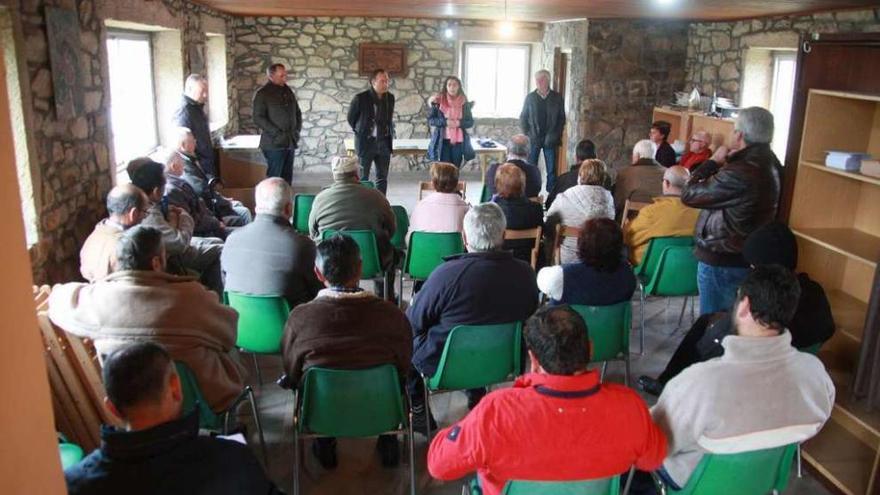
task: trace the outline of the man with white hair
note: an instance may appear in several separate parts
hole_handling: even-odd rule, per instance
[[[549,193],[555,184],[556,174],[557,149],[560,145],[566,120],[564,101],[561,95],[550,88],[550,72],[544,69],[535,72],[536,89],[527,95],[520,116],[520,125],[522,132],[528,136],[531,142],[531,146],[528,163],[538,166],[539,155],[543,152],[547,176],[547,183],[546,188]]]
[[[284,179],[276,177],[263,180],[255,188],[256,216],[253,222],[235,231],[228,237],[221,259],[221,268],[224,275],[227,291],[261,295],[275,295],[285,297],[291,308],[313,299],[322,287],[314,272],[316,248],[311,239],[296,232],[289,222],[293,212],[291,187]]]
[[[710,147],[712,140],[712,135],[703,130],[699,130],[691,136],[688,146],[688,151],[684,153],[679,164],[686,169],[691,170],[698,166],[705,161],[709,159],[712,153]]]
[[[636,143],[633,149],[632,166],[621,169],[618,174],[613,193],[617,219],[621,217],[625,203],[628,199],[637,201],[650,202],[652,198],[662,194],[661,183],[665,169],[654,158],[654,151],[650,140],[645,139]]]
[[[455,325],[485,325],[525,321],[535,310],[538,302],[538,289],[534,272],[529,264],[514,257],[512,252],[502,249],[506,222],[502,209],[495,203],[485,203],[472,207],[464,217],[464,236],[467,253],[450,257],[433,271],[407,311],[407,316],[413,329],[413,366],[421,375],[432,376],[436,370],[448,335]],[[421,382],[414,374],[409,381],[409,390],[413,404],[414,420],[418,431],[424,431],[426,416]],[[485,392],[484,388],[468,391],[469,407],[473,408]]]
[[[224,224],[218,219],[192,187],[183,177],[184,171],[184,165],[183,158],[175,151],[162,148],[155,156],[156,161],[164,165],[166,181],[163,198],[169,205],[181,208],[193,218],[194,224],[193,235],[204,237],[217,237],[225,240],[227,233]]]
[[[626,224],[624,231],[624,240],[629,249],[629,259],[633,267],[641,263],[650,240],[656,237],[675,236],[691,236],[699,214],[698,210],[683,205],[680,198],[681,192],[690,175],[686,168],[676,165],[665,170],[662,181],[662,196],[654,197],[653,203],[641,209],[634,220]]]
[[[175,112],[173,119],[173,124],[190,129],[194,135],[196,147],[195,152],[201,166],[210,179],[218,176],[215,154],[207,115],[204,107],[208,98],[208,80],[200,74],[190,74],[185,81],[184,93],[180,106]]]
[[[732,154],[721,145],[709,160],[695,170],[682,193],[681,200],[686,205],[701,210],[695,231],[695,254],[698,260],[698,284],[700,295],[701,314],[730,310],[739,284],[747,275],[749,266],[742,255],[743,246],[749,234],[776,218],[782,175],[782,166],[770,147],[774,128],[773,114],[759,106],[740,110],[730,139]]]
[[[495,176],[499,167],[507,162],[516,165],[525,175],[525,197],[530,198],[537,197],[540,193],[542,180],[541,175],[536,163],[528,161],[530,150],[530,141],[529,137],[523,134],[517,134],[512,137],[507,145],[507,149],[508,153],[506,161],[493,163],[488,169],[486,174],[485,181],[490,196],[494,196],[496,192],[495,187]]]

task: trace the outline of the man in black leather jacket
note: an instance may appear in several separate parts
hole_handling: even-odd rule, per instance
[[[281,177],[289,183],[292,183],[292,169],[295,151],[298,146],[302,124],[302,115],[296,96],[287,84],[287,73],[284,64],[271,64],[267,70],[268,81],[256,91],[253,100],[253,120],[262,132],[259,146],[268,164],[267,177]]]
[[[385,69],[376,69],[372,74],[370,80],[371,88],[354,96],[347,114],[347,120],[355,135],[355,149],[360,162],[361,172],[361,180],[369,180],[372,163],[376,165],[376,188],[384,195],[387,190],[387,180],[393,146],[394,127],[393,119],[395,96],[389,92],[390,78]]]
[[[730,141],[733,152],[728,155],[726,147],[720,147],[711,158],[697,168],[682,193],[681,200],[685,205],[702,210],[695,229],[695,254],[698,260],[698,280],[701,314],[729,310],[735,298],[736,288],[748,273],[748,265],[741,254],[746,237],[758,228],[775,219],[780,194],[782,171],[780,163],[770,147],[773,131],[773,115],[763,108],[751,107],[740,111]]]

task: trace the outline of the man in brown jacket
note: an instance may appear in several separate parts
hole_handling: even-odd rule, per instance
[[[206,401],[215,412],[225,410],[241,392],[244,381],[244,369],[236,356],[232,354],[237,334],[237,312],[219,303],[217,294],[207,290],[192,277],[181,277],[164,273],[165,253],[161,232],[151,227],[137,226],[126,231],[119,239],[116,254],[116,272],[93,284],[71,283],[55,286],[49,300],[49,318],[59,327],[78,336],[92,338],[100,356],[106,356],[117,348],[131,342],[152,341],[164,345],[174,360],[184,362],[194,372]]]
[[[665,169],[653,157],[653,149],[649,140],[641,140],[634,146],[632,166],[621,169],[618,173],[613,192],[616,216],[620,220],[627,199],[636,201],[651,202],[652,198],[662,195],[661,183]]]
[[[362,369],[390,363],[395,365],[402,381],[407,376],[412,352],[411,327],[404,313],[395,305],[359,288],[361,272],[360,250],[352,238],[337,234],[317,245],[316,274],[327,288],[321,290],[313,301],[297,306],[289,316],[282,341],[282,355],[286,375],[281,382],[283,386],[294,388],[298,386],[305,371],[312,366],[343,369]],[[398,464],[400,455],[397,438],[392,435],[381,435],[377,444],[383,465],[390,467]],[[336,466],[335,438],[319,438],[313,445],[313,451],[324,468],[331,469]]]
[[[99,280],[114,271],[116,246],[119,238],[125,230],[140,223],[145,215],[148,204],[148,200],[143,192],[138,188],[130,184],[115,186],[109,193],[106,200],[106,205],[109,216],[98,223],[85,241],[80,252],[81,274],[87,281],[92,282]]]

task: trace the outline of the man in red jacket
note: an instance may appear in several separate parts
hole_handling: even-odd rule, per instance
[[[431,444],[428,455],[428,470],[437,479],[452,480],[476,470],[483,495],[498,495],[508,480],[583,480],[609,477],[624,473],[634,464],[640,470],[651,471],[660,467],[666,455],[666,437],[652,420],[646,405],[634,391],[622,385],[600,383],[598,371],[587,371],[590,351],[587,328],[582,318],[567,305],[541,308],[526,324],[525,337],[531,363],[531,372],[519,378],[512,388],[495,391],[487,396],[460,422],[439,432]]]

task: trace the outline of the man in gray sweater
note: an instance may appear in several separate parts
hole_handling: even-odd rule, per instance
[[[754,267],[739,288],[732,315],[736,333],[721,341],[726,353],[721,357],[691,366],[669,382],[651,412],[669,440],[668,456],[658,474],[671,488],[683,487],[706,452],[744,452],[801,442],[815,435],[829,417],[834,403],[835,388],[822,363],[813,355],[799,351],[791,346],[791,335],[786,328],[796,309],[800,292],[798,280],[790,270],[777,265]]]

